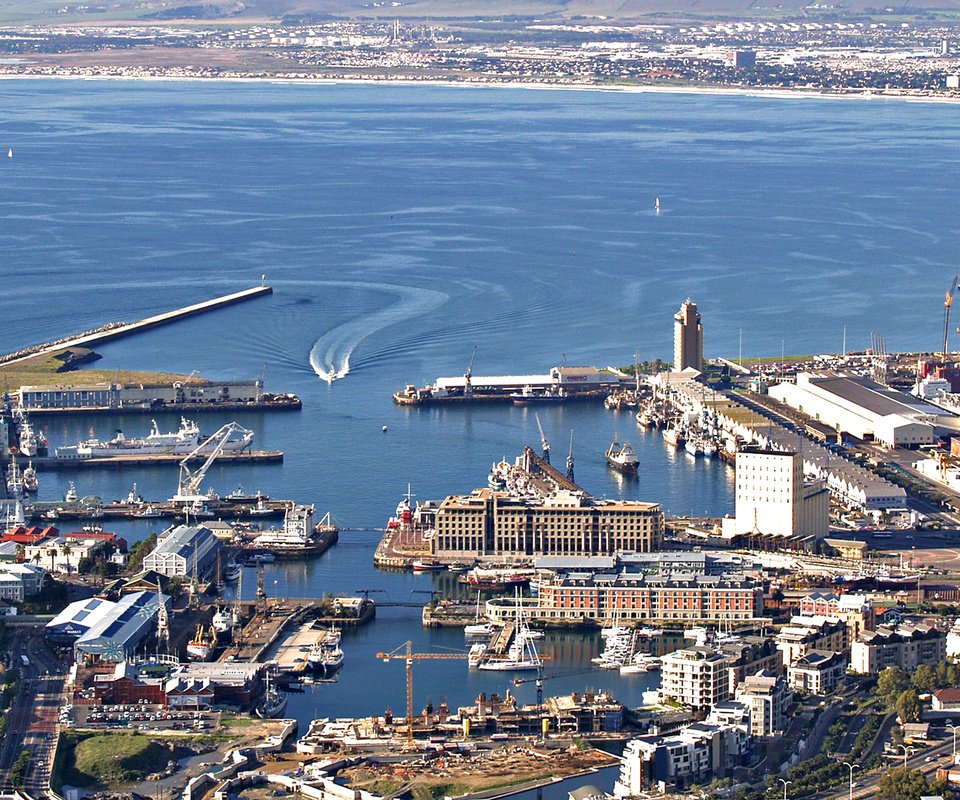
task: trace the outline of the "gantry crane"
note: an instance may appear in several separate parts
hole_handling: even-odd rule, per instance
[[[467,659],[468,653],[414,653],[412,649],[412,642],[408,640],[393,651],[386,653],[377,653],[377,658],[387,663],[392,660],[405,659],[406,679],[406,690],[407,710],[406,714],[407,736],[407,749],[415,749],[413,733],[413,660],[442,659]]]
[[[241,439],[246,441],[245,447],[253,439],[253,432],[244,428],[234,421],[223,426],[211,436],[202,442],[180,461],[180,475],[177,494],[172,498],[172,502],[193,503],[201,502],[207,498],[199,493],[199,488],[208,470],[215,460],[223,451],[231,437],[236,433],[241,434]],[[194,472],[190,470],[189,465],[190,461],[196,458],[212,445],[212,449],[201,467]]]
[[[550,445],[546,437],[539,418],[539,414],[535,414],[535,417],[541,440],[542,456],[543,461],[548,464],[550,463]]]

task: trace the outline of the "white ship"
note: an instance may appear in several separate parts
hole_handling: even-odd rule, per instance
[[[35,432],[26,414],[17,409],[14,413],[14,422],[17,430],[18,448],[21,455],[31,457],[46,454],[48,443],[41,433]]]
[[[114,438],[106,441],[92,438],[74,445],[56,448],[55,454],[57,458],[70,459],[105,458],[125,456],[170,454],[179,455],[186,455],[197,449],[201,442],[199,427],[192,421],[181,418],[179,431],[171,433],[161,433],[154,419],[150,433],[142,438],[127,438],[119,429]],[[225,452],[237,452],[249,448],[254,436],[253,431],[240,428],[238,438],[230,439],[222,446]],[[212,451],[216,444],[211,442],[208,449]],[[200,454],[208,452],[206,448],[200,450]]]
[[[31,461],[23,471],[21,477],[21,481],[24,493],[38,493],[39,483],[36,471]]]
[[[227,641],[231,640],[233,627],[231,615],[225,608],[218,608],[212,619],[212,628],[218,640]]]
[[[344,659],[344,652],[340,646],[341,632],[335,628],[330,628],[312,647],[307,660],[308,664],[312,669],[321,671],[326,675],[333,674],[342,666]]]
[[[205,661],[209,659],[213,652],[216,639],[216,635],[212,627],[207,630],[202,624],[198,624],[193,638],[187,645],[186,651],[189,658],[196,661]]]

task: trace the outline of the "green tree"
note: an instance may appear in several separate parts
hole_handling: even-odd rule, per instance
[[[909,676],[901,669],[894,667],[888,667],[881,672],[877,681],[876,692],[883,699],[887,706],[892,707],[900,695],[909,688],[910,684]]]
[[[942,686],[941,680],[938,676],[937,671],[929,665],[925,664],[920,664],[913,674],[912,681],[913,686],[918,692],[925,693],[932,693]]]
[[[876,800],[917,800],[928,792],[929,788],[926,780],[921,772],[903,767],[898,767],[885,771],[878,781],[877,787]]]
[[[897,699],[895,705],[895,709],[902,723],[911,722],[918,722],[922,711],[922,707],[916,690],[912,689],[903,691]]]

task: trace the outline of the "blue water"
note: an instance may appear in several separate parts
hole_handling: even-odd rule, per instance
[[[741,332],[746,355],[839,351],[845,325],[849,348],[865,348],[873,331],[885,335],[888,349],[934,349],[942,335],[942,297],[955,271],[960,230],[960,109],[951,105],[509,89],[16,80],[0,82],[0,152],[12,146],[16,157],[0,161],[0,350],[6,351],[119,319],[135,319],[268,279],[275,295],[102,347],[99,366],[167,370],[227,379],[266,375],[268,389],[297,392],[305,401],[302,413],[236,415],[262,446],[286,451],[283,466],[214,467],[206,482],[223,493],[242,486],[317,504],[345,528],[381,528],[409,481],[420,498],[438,498],[483,484],[490,463],[538,440],[533,412],[523,408],[402,409],[389,396],[404,384],[463,372],[476,345],[475,373],[540,372],[561,361],[603,365],[672,356],[672,314],[688,295],[701,306],[707,355],[736,356]],[[595,494],[660,501],[668,513],[721,514],[732,511],[731,473],[721,464],[698,463],[637,432],[630,416],[580,406],[539,410],[559,462],[575,430],[578,480]],[[339,684],[315,687],[291,704],[300,717],[378,713],[403,703],[401,665],[377,663],[372,655],[412,638],[418,648],[461,647],[459,633],[422,631],[415,609],[384,609],[374,625],[344,638],[348,660]],[[314,564],[277,566],[268,572],[268,591],[299,596],[382,588],[377,598],[403,602],[445,578],[378,573],[369,565],[378,534],[347,530],[336,548]],[[479,690],[504,691],[506,679],[469,674],[457,661],[418,664],[416,698],[468,703]],[[145,497],[167,498],[176,486],[174,470],[150,469],[76,475],[79,492],[111,499],[125,495],[135,480]],[[52,446],[114,431],[144,434],[148,418],[45,419]],[[597,647],[596,637],[553,634],[544,645],[558,674],[582,668]],[[628,482],[606,470],[601,453],[616,432],[636,442],[643,467],[638,481]],[[592,673],[554,679],[547,691],[607,686],[632,704],[649,680]],[[44,474],[41,499],[62,496],[68,476]],[[135,540],[156,526],[141,523],[116,526]],[[234,417],[203,416],[206,431]],[[177,420],[168,414],[157,422],[172,430]]]

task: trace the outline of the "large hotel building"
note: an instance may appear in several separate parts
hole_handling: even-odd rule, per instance
[[[664,530],[664,517],[659,504],[634,501],[612,501],[593,498],[527,448],[516,466],[503,464],[504,489],[481,488],[468,495],[446,497],[437,510],[432,554],[445,558],[477,558],[481,557],[526,558],[549,555],[578,556],[611,555],[618,552],[643,553],[660,549]]]

